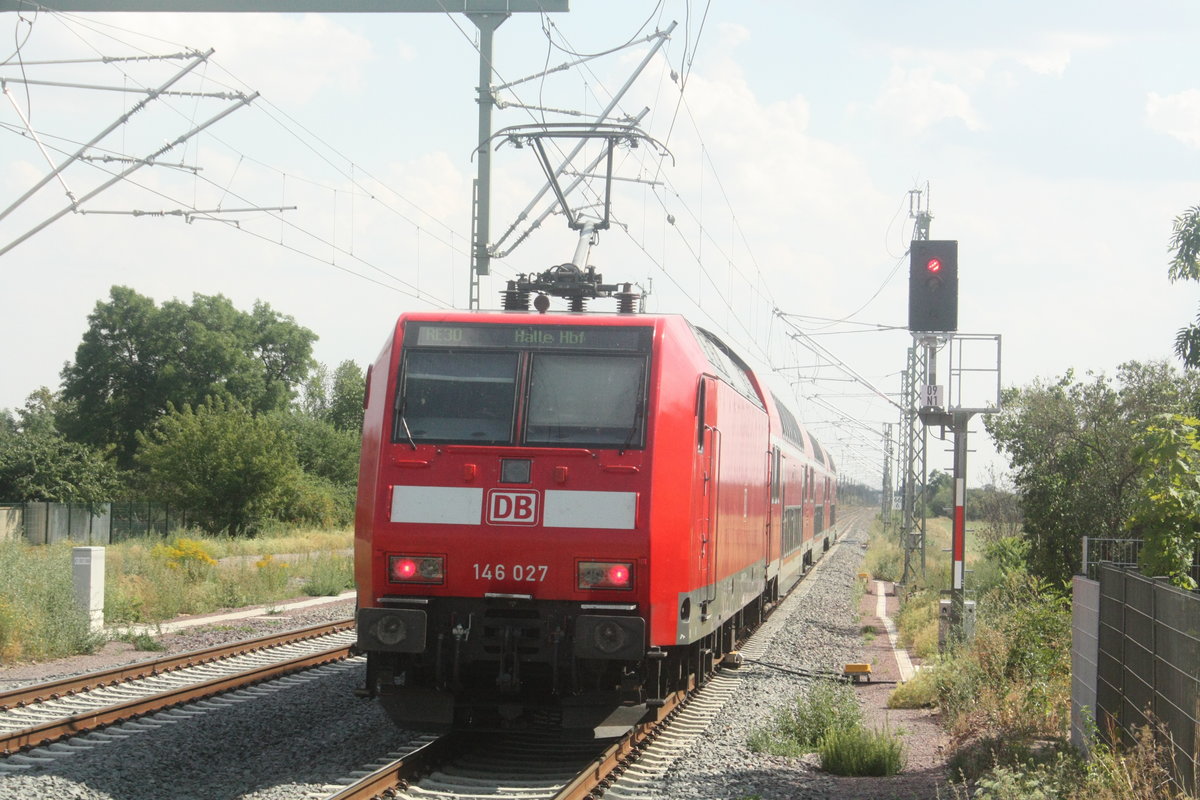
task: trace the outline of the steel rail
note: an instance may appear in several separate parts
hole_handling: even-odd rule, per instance
[[[80,735],[100,727],[123,721],[265,681],[309,668],[342,660],[350,655],[352,645],[343,645],[296,659],[256,668],[232,675],[184,686],[144,698],[102,708],[0,735],[0,753],[9,754],[25,749],[49,744],[60,739]]]
[[[618,741],[612,745],[572,781],[566,785],[554,796],[554,800],[585,800],[594,796],[597,789],[608,785],[614,773],[621,769],[623,764],[636,756],[639,749],[650,740],[657,736],[661,728],[688,699],[689,692],[680,690],[667,697],[662,707],[658,708],[654,718],[638,724]]]
[[[218,661],[225,658],[332,634],[354,627],[354,619],[349,619],[260,637],[164,657],[136,662],[111,669],[74,676],[55,681],[30,685],[0,693],[0,712],[47,700],[55,700],[74,694],[129,681],[151,677],[175,670]]]
[[[70,716],[57,717],[42,723],[0,734],[0,754],[7,755],[87,732],[108,725],[266,681],[306,669],[343,660],[352,654],[353,645],[347,643],[286,660],[260,666],[204,681],[187,683],[171,689],[121,703],[106,705]],[[240,655],[257,652],[266,648],[259,642],[278,637],[263,637],[241,643]],[[335,623],[326,635],[344,630],[344,623]],[[283,644],[312,639],[316,634],[310,633]],[[211,663],[216,659],[208,658],[195,664]]]
[[[420,746],[399,758],[379,768],[333,794],[327,796],[323,800],[369,800],[384,795],[398,788],[403,788],[421,775],[431,772],[437,765],[453,758],[461,745],[452,733]]]

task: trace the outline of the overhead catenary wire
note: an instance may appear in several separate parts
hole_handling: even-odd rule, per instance
[[[684,199],[686,193],[666,180],[661,190],[650,189],[661,210],[695,222],[700,237],[691,239],[700,282],[704,288],[704,297],[692,297],[669,271],[665,258],[650,257],[653,264],[678,287],[684,296],[706,307],[704,313],[716,329],[734,334],[735,343],[749,348],[771,367],[782,363],[772,350],[772,335],[780,321],[771,314],[763,314],[759,323],[754,320],[759,308],[772,309],[776,307],[770,283],[759,266],[748,236],[727,192],[713,151],[702,143],[701,151],[709,187],[716,186],[728,212],[732,236],[721,235]],[[400,207],[368,182],[376,179],[351,159],[335,166],[350,175],[349,182],[357,189],[348,196],[391,206],[388,212],[412,226],[413,233],[419,240],[418,252],[428,249],[425,245],[435,241],[452,252],[466,256],[470,250],[461,244],[469,239],[431,215],[426,219],[420,206]],[[703,137],[684,91],[701,48],[710,3],[705,5],[703,16],[694,13],[689,3],[687,30],[682,54],[669,53],[670,60],[664,59],[664,64],[677,63],[680,71],[680,97],[675,106],[677,116],[690,121],[703,143]],[[268,102],[258,102],[255,112],[265,115],[334,166],[336,161],[329,148],[318,146],[310,132],[297,131],[297,124]],[[729,290],[732,281],[737,281],[737,292],[752,299],[753,306],[745,307],[735,303]],[[552,22],[547,27],[547,41],[555,46],[567,40]],[[649,256],[651,248],[646,241],[636,242],[637,235],[627,226],[621,228],[634,244]],[[590,76],[587,82],[588,90],[603,93],[603,82]],[[278,170],[281,182],[301,180],[301,176]],[[638,35],[662,8],[661,1],[641,25]],[[579,57],[589,55],[580,48],[568,51],[569,43],[558,47]],[[511,272],[511,265],[497,264],[496,276]],[[682,240],[687,234],[680,225],[670,237]],[[337,188],[339,198],[346,198],[345,189]],[[262,168],[275,169],[262,161],[255,161]],[[248,154],[238,154],[250,164],[252,157]],[[789,347],[795,346],[792,339],[781,339]],[[677,130],[674,116],[670,124],[670,131]],[[397,193],[400,203],[408,203],[407,199]],[[210,132],[205,139],[220,140]],[[819,335],[809,329],[807,336]]]
[[[327,164],[335,169],[344,177],[349,176],[351,183],[358,187],[364,195],[369,197],[413,226],[414,230],[424,231],[430,239],[438,240],[442,245],[450,249],[465,253],[464,249],[452,240],[457,234],[453,229],[446,226],[436,217],[421,209],[419,205],[410,201],[400,193],[389,189],[396,196],[400,198],[425,215],[432,222],[424,224],[412,218],[389,204],[375,192],[371,192],[361,185],[349,171],[336,165],[331,158],[314,146],[306,136],[318,139],[321,145],[327,149],[336,152],[324,140],[320,140],[309,130],[300,125],[293,119],[287,116],[285,112],[273,105],[268,103],[269,111],[264,111],[265,115],[276,125],[302,143]],[[159,60],[163,57],[141,51],[144,55],[122,57],[104,55],[88,44],[88,47],[99,54],[93,59],[69,59],[74,63],[99,63],[111,65],[119,65],[123,63]],[[412,291],[401,288],[397,290],[423,301],[447,307],[451,304],[446,300],[429,294],[393,275],[386,275],[390,279],[411,287]],[[211,139],[222,144],[235,152],[239,152],[238,162],[250,160],[268,169],[275,169],[261,161],[250,157],[244,153],[240,153],[237,148],[224,141],[219,137],[210,135]],[[129,117],[129,111],[119,121],[79,149],[81,154],[92,148],[109,132]],[[146,94],[150,97],[164,100],[173,94],[157,89],[149,89],[142,87],[129,89],[129,91],[138,91]],[[175,92],[176,96],[195,96],[200,95],[217,96],[221,93],[207,92]],[[199,219],[205,218],[205,214],[200,211],[193,201],[190,211],[190,218]],[[168,56],[173,58],[193,56],[197,55],[194,50]],[[127,81],[132,81],[140,87],[140,82],[128,72],[121,71]],[[136,212],[144,215],[166,215],[174,212]],[[168,107],[184,119],[194,116],[181,113],[166,103]],[[143,164],[147,163],[145,159],[127,159],[129,163],[136,163]],[[434,229],[442,225],[448,233],[442,233],[429,227],[432,223]],[[109,27],[103,34],[109,38],[118,39],[109,32],[113,29]],[[247,232],[246,228],[239,224],[235,226],[240,232]],[[306,235],[311,235],[311,231],[304,229],[296,229],[301,231]],[[90,30],[95,27],[90,22],[84,27]],[[294,127],[300,127],[305,135],[298,133]],[[77,39],[87,44],[87,40],[76,35]],[[141,186],[137,181],[129,180],[132,185]],[[181,206],[188,206],[189,204],[173,200]],[[350,270],[343,270],[355,275],[360,274]],[[137,47],[127,41],[125,46]],[[57,59],[56,62],[69,61],[66,59]],[[297,247],[287,248],[297,252]],[[284,172],[276,170],[282,177]],[[269,210],[266,206],[259,210]],[[70,17],[71,21],[76,21],[74,17]],[[319,261],[324,261],[319,257],[315,257]],[[117,156],[110,156],[114,161]],[[371,269],[378,269],[372,265]],[[235,96],[233,92],[228,95]],[[394,285],[388,288],[396,288]],[[379,185],[384,186],[381,181]],[[281,221],[281,224],[288,224]]]
[[[754,265],[753,278],[744,272],[738,260],[729,256],[697,214],[672,185],[669,177],[662,178],[662,185],[670,192],[674,193],[685,213],[695,222],[701,239],[711,242],[724,257],[725,263],[736,271],[757,300],[766,300],[765,306],[777,312],[777,305],[759,266],[726,190],[695,119],[684,91],[687,77],[679,81],[680,93],[666,141],[673,135],[679,110],[684,110],[701,142],[700,149],[701,157],[708,165],[730,213],[732,224],[740,236]],[[704,256],[677,225],[673,225],[680,241],[697,267],[701,277],[714,291],[718,303],[724,306],[729,318],[735,319],[745,337],[735,337],[744,344],[748,341],[751,346],[768,365],[775,368],[768,348],[758,338],[759,330],[745,325],[741,314],[735,313],[728,294],[711,270]],[[621,227],[633,244],[649,258],[678,290],[691,299],[694,305],[721,330],[726,330],[725,326],[706,311],[703,299],[693,295],[647,247],[633,236],[628,225]],[[886,394],[853,370],[848,370],[849,377],[834,380],[861,383],[869,389],[871,396],[890,401]],[[898,263],[872,296],[858,309],[843,319],[848,320],[870,304],[890,281],[899,267]],[[655,186],[650,192],[658,202],[664,215],[670,215],[666,195]],[[797,336],[792,338],[807,349],[812,343],[814,351],[820,354],[823,349],[804,338],[813,335],[797,329]],[[825,351],[831,366],[848,367],[842,360]],[[681,71],[686,74],[683,64],[689,69],[695,58],[694,50],[690,58],[685,54],[681,62]],[[768,340],[774,324],[767,324],[766,329]],[[875,330],[888,330],[894,327],[881,325]],[[829,320],[833,325],[843,320]]]

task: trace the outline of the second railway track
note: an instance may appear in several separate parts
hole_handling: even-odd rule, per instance
[[[0,693],[0,753],[6,755],[81,734],[108,725],[317,665],[347,658],[355,637],[352,619],[139,663]]]

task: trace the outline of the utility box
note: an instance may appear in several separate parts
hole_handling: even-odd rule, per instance
[[[73,573],[73,581],[77,605],[88,615],[90,628],[93,632],[104,628],[105,560],[105,547],[76,547],[72,549]]]
[[[939,602],[939,624],[938,633],[939,651],[945,651],[947,643],[951,639],[952,600],[948,598],[942,598]],[[964,600],[963,607],[963,636],[965,641],[969,641],[973,636],[976,614],[976,604],[974,600]]]

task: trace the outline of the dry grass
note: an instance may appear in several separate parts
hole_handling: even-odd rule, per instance
[[[278,534],[258,539],[234,539],[183,532],[171,538],[146,537],[108,546],[105,551],[105,619],[108,624],[155,623],[183,614],[195,614],[255,604],[270,604],[298,596],[335,594],[352,587],[352,531],[319,531]],[[71,575],[71,543],[36,547],[21,543],[0,543],[0,663],[73,655],[94,650],[105,638],[89,633],[86,617],[75,607]]]

